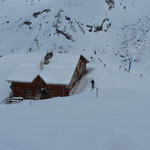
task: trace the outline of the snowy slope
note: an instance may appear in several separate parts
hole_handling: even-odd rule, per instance
[[[106,150],[133,150],[150,149],[150,133],[149,129],[150,123],[150,112],[149,107],[150,103],[149,98],[149,93],[136,91],[122,90],[110,90],[99,93],[99,98],[95,99],[95,92],[87,93],[65,98],[55,98],[47,101],[35,102],[32,102],[31,107],[29,101],[18,105],[5,106],[1,105],[0,108],[0,149],[7,150],[31,150],[35,149],[40,150],[47,149],[64,150],[97,150],[101,149]]]
[[[119,65],[121,65],[125,70],[128,58],[132,55],[135,62],[145,60],[145,55],[149,54],[150,32],[150,15],[148,7],[150,3],[149,0],[120,0],[116,1],[102,0],[96,0],[92,1],[88,0],[75,0],[77,1],[65,0],[61,1],[55,0],[48,1],[44,0],[39,1],[35,0],[28,0],[24,1],[16,0],[2,0],[0,3],[0,9],[2,13],[0,13],[0,55],[11,53],[38,51],[55,51],[64,53],[69,52],[83,53],[84,55],[88,55],[90,61],[95,61],[102,62],[102,65],[106,64],[105,59],[109,59],[110,55],[112,57],[115,55]],[[36,45],[38,44],[40,48]]]
[[[29,100],[18,105],[0,105],[0,149],[5,150],[31,150],[35,149],[40,150],[46,149],[63,150],[97,150],[101,149],[106,150],[133,150],[150,149],[150,143],[149,145],[150,135],[149,126],[150,122],[149,118],[150,69],[150,45],[150,14],[149,10],[150,0],[144,0],[109,0],[60,0],[62,1],[54,0],[0,0],[0,57],[0,87],[0,102],[7,97],[10,91],[9,84],[6,80],[13,71],[24,59],[27,55],[35,57],[34,53],[26,53],[28,52],[51,51],[75,54],[82,54],[91,62],[88,66],[88,72],[79,83],[73,92],[75,95],[64,98],[56,98],[38,102],[33,101],[31,107]],[[90,83],[91,79],[95,80],[96,86],[99,90],[98,95],[96,99],[96,88],[92,92]],[[127,73],[130,55],[133,57],[131,72]],[[40,50],[36,44],[39,44]]]

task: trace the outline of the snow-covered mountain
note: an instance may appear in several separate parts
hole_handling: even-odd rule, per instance
[[[148,45],[149,41],[147,37],[149,36],[149,11],[148,7],[150,3],[148,0],[141,1],[139,0],[93,0],[95,1],[88,0],[62,0],[61,2],[57,0],[28,0],[24,1],[16,0],[1,0],[0,3],[0,56],[12,52],[20,52],[24,51],[26,52],[35,51],[39,50],[36,45],[37,45],[37,40],[41,51],[61,51],[59,52],[77,51],[81,52],[85,50],[92,54],[93,50],[99,50],[122,55],[126,54],[127,56],[131,54],[136,54],[136,58],[142,53],[143,49],[149,49]],[[144,48],[143,45],[147,45]]]
[[[82,54],[91,62],[88,67],[88,72],[82,79],[74,90],[74,95],[67,97],[50,99],[46,101],[32,101],[31,107],[29,101],[25,101],[18,105],[0,105],[0,149],[13,150],[30,150],[34,149],[41,150],[45,149],[64,150],[97,150],[101,149],[106,150],[133,150],[150,149],[149,138],[150,133],[149,128],[149,116],[150,68],[150,13],[149,8],[150,4],[150,0],[60,0],[0,0],[0,102],[8,96],[10,91],[10,84],[5,80],[23,60],[27,53],[34,57],[36,52],[43,51],[48,52],[48,51],[64,53],[77,53]],[[91,90],[90,79],[94,79],[98,90]],[[132,55],[133,60],[130,73],[128,73],[129,59]]]

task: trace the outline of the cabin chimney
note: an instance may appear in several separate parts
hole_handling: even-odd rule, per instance
[[[44,63],[45,65],[49,64],[49,59],[52,58],[53,54],[54,53],[50,52],[49,53],[48,52],[44,58]]]
[[[41,60],[40,65],[40,70],[43,70],[44,66],[44,62],[45,61]]]

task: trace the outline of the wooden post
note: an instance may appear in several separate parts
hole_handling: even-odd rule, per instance
[[[63,90],[63,98],[64,96],[64,86],[62,86]]]
[[[31,105],[31,98],[30,100],[30,107]]]
[[[95,86],[96,90],[96,98],[98,98],[98,93],[99,89],[96,87]]]

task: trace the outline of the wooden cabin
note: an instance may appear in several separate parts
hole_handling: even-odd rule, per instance
[[[86,65],[89,61],[84,57],[81,55],[64,54],[56,53],[49,55],[49,52],[45,57],[45,54],[41,53],[35,53],[35,54],[34,58],[32,54],[31,58],[29,55],[23,59],[23,61],[14,71],[7,79],[11,84],[10,89],[11,87],[14,97],[22,97],[25,99],[42,99],[54,97],[59,97],[68,96],[71,90],[87,71]]]

